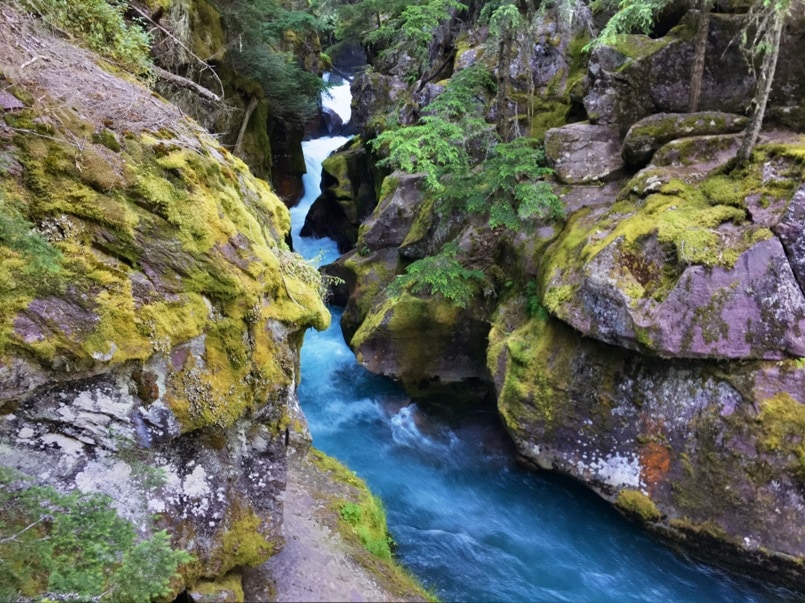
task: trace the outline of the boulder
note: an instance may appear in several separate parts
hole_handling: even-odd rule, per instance
[[[625,134],[631,126],[643,118],[656,113],[681,113],[687,111],[693,53],[695,25],[686,19],[662,38],[654,39],[640,35],[621,36],[617,44],[610,46],[599,46],[591,55],[589,65],[590,89],[583,101],[591,123],[617,125],[621,134]],[[755,78],[734,41],[738,37],[743,26],[743,16],[713,13],[711,17],[699,109],[743,114],[751,101],[755,88]],[[786,34],[781,44],[781,52],[769,112],[774,115],[776,107],[791,109],[799,105],[805,91],[805,67],[799,58],[805,51],[805,42],[794,34]]]
[[[333,110],[327,107],[322,109],[322,118],[327,134],[331,136],[340,135],[344,124],[342,118]]]
[[[399,247],[405,240],[420,209],[419,206],[423,199],[423,175],[417,174],[412,175],[399,172],[395,172],[384,179],[380,195],[380,199],[372,214],[364,221],[360,228],[359,243],[360,247],[366,246],[369,250],[375,250],[387,247]]]
[[[358,228],[362,220],[371,214],[377,203],[376,185],[378,177],[373,158],[362,143],[359,137],[347,143],[324,160],[322,167],[321,195],[313,202],[301,231],[301,236],[328,237],[336,241],[340,252],[344,253],[355,246],[358,236]]]
[[[697,136],[707,136],[736,133],[745,127],[747,120],[744,116],[713,111],[681,114],[660,113],[644,118],[630,127],[623,141],[622,156],[627,165],[635,167],[642,167],[648,164],[655,152],[662,146],[675,139]]]
[[[485,366],[486,337],[489,327],[485,316],[475,310],[458,308],[448,300],[436,296],[423,298],[404,292],[397,298],[387,298],[372,308],[349,342],[359,362],[370,371],[398,380],[410,396],[420,400],[430,400],[443,403],[454,401],[468,402],[483,399],[489,392],[488,373]]]
[[[805,370],[795,361],[743,364],[716,364],[703,361],[676,361],[646,357],[590,339],[552,319],[526,317],[522,298],[503,305],[490,332],[489,367],[495,379],[499,411],[523,459],[537,468],[558,471],[578,479],[615,504],[625,514],[667,536],[685,542],[688,551],[698,552],[710,562],[721,562],[768,578],[768,571],[792,585],[801,584],[805,576],[799,560],[805,553],[805,533],[801,519],[805,498],[800,431],[805,425]]]
[[[791,257],[765,224],[745,221],[754,198],[764,198],[767,208],[785,207],[785,199],[779,200],[781,180],[767,180],[768,189],[757,188],[763,173],[772,173],[769,164],[753,166],[741,179],[715,175],[695,185],[639,174],[623,191],[643,190],[642,196],[624,196],[611,207],[590,207],[573,214],[560,238],[546,251],[540,274],[543,303],[552,313],[585,335],[627,348],[670,357],[687,357],[775,359],[805,355],[805,297],[792,269]],[[777,168],[782,172],[792,167],[793,156]],[[766,223],[774,221],[771,212]]]
[[[781,221],[773,229],[779,237],[786,251],[786,255],[801,289],[805,292],[805,186],[801,186],[794,195]]]
[[[404,80],[400,77],[384,75],[373,71],[367,70],[356,75],[352,83],[351,89],[353,98],[360,98],[361,102],[355,106],[351,122],[370,139],[374,133],[382,130],[388,116],[395,113],[396,108],[402,105],[404,100],[411,94]],[[398,116],[402,125],[409,125],[408,114],[402,111]]]
[[[620,152],[621,142],[617,127],[577,123],[558,128],[549,129],[545,136],[545,146],[547,159],[555,170],[557,178],[562,182],[568,184],[583,184],[617,179],[622,173],[624,163]]]

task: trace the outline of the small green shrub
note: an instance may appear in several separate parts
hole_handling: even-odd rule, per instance
[[[152,64],[150,58],[150,36],[139,24],[127,24],[124,17],[129,3],[125,0],[82,0],[78,3],[74,0],[14,0],[26,9],[42,16],[50,25],[76,37],[81,44],[133,72],[142,75],[149,73]]]
[[[409,290],[413,293],[422,293],[440,295],[455,305],[462,308],[467,307],[476,290],[474,285],[486,282],[484,274],[481,270],[469,269],[464,267],[456,258],[458,247],[455,243],[450,243],[445,246],[440,254],[415,261],[406,268],[406,274],[397,276],[388,287],[388,293],[393,297],[399,296],[403,290]]]
[[[0,599],[7,600],[41,595],[46,592],[84,599],[91,598],[119,601],[145,601],[170,594],[169,583],[179,564],[191,561],[192,557],[185,551],[172,549],[166,531],[158,532],[149,539],[137,543],[133,525],[116,514],[107,495],[75,493],[61,494],[53,488],[32,485],[29,480],[8,468],[0,467],[0,505],[3,509],[0,519]]]
[[[541,302],[537,292],[537,285],[536,281],[529,281],[526,286],[526,308],[530,317],[535,318],[543,322],[547,320],[549,315],[547,311]]]

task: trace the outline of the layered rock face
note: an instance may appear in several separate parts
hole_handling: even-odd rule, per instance
[[[341,328],[360,361],[370,369],[399,379],[414,396],[450,398],[439,385],[493,386],[498,409],[524,460],[533,467],[563,472],[584,482],[631,517],[696,549],[707,559],[758,570],[790,584],[802,584],[805,554],[804,419],[805,289],[803,285],[804,171],[802,137],[790,131],[765,133],[750,164],[732,169],[755,80],[728,47],[740,17],[716,14],[711,27],[701,113],[685,114],[693,46],[690,25],[685,20],[665,37],[625,36],[622,45],[595,49],[586,70],[580,70],[575,53],[586,38],[580,31],[552,46],[540,38],[512,64],[512,117],[526,133],[545,133],[545,153],[557,173],[554,189],[566,205],[566,220],[550,223],[524,219],[518,232],[491,229],[462,211],[436,211],[439,202],[415,186],[417,176],[387,176],[376,210],[360,229],[357,248],[332,267],[349,285]],[[483,270],[486,281],[466,308],[451,307],[441,296],[395,290],[395,279],[411,261],[436,254],[448,240],[457,245],[461,265]],[[355,90],[371,94],[361,122],[370,136],[384,105],[410,124],[439,90],[425,86],[406,92],[392,75],[368,74]],[[770,113],[780,124],[799,113],[802,64],[796,40],[783,50],[786,69],[772,99]],[[456,72],[482,60],[495,69],[473,30],[457,37]],[[540,26],[546,34],[559,26],[548,16]],[[523,107],[536,108],[533,118],[520,113]],[[574,117],[588,120],[552,128]],[[538,57],[544,71],[529,71]],[[484,349],[486,369],[477,361]]]
[[[37,31],[37,56],[13,41],[18,32],[0,26],[2,87],[26,106],[5,112],[0,128],[0,393],[0,464],[61,491],[108,494],[117,513],[132,524],[141,538],[166,528],[174,545],[194,555],[173,591],[264,560],[281,546],[282,502],[288,445],[306,442],[307,432],[295,401],[299,347],[306,327],[324,328],[330,319],[320,297],[318,274],[283,244],[291,223],[286,208],[268,187],[206,133],[144,87],[99,69],[92,55]],[[31,27],[21,16],[15,27]]]

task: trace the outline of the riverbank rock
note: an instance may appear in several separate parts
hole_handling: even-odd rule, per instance
[[[524,460],[537,467],[563,472],[584,482],[630,516],[669,537],[681,541],[707,559],[767,577],[767,569],[791,585],[802,584],[805,535],[801,518],[805,507],[800,436],[805,409],[802,386],[805,372],[797,361],[727,365],[704,362],[658,360],[594,341],[551,319],[526,317],[522,298],[502,306],[490,333],[489,366],[495,377],[499,410]]]
[[[378,198],[376,190],[380,176],[375,168],[373,159],[359,137],[348,142],[324,160],[322,166],[321,194],[311,206],[300,234],[306,237],[328,237],[337,242],[340,252],[345,253],[354,247],[358,239],[358,229],[362,221],[370,215],[377,204]]]
[[[241,567],[261,562],[282,547],[282,494],[289,451],[310,441],[293,391],[299,380],[298,353],[306,327],[326,328],[330,317],[319,296],[317,272],[282,244],[291,224],[288,212],[276,195],[216,140],[146,88],[101,70],[92,55],[37,30],[36,54],[13,42],[18,33],[0,24],[0,65],[6,90],[29,100],[31,105],[0,126],[2,169],[0,260],[0,465],[30,479],[29,485],[47,485],[61,492],[108,494],[112,509],[143,539],[167,529],[171,545],[194,555],[171,585],[173,594]],[[18,14],[15,27],[35,27]]]
[[[244,577],[244,589],[247,601],[261,601],[294,602],[306,600],[331,601],[428,601],[428,595],[393,559],[383,557],[379,550],[371,553],[341,511],[345,508],[356,509],[364,513],[371,509],[374,500],[365,483],[340,463],[312,448],[308,454],[293,458],[289,464],[287,488],[284,494],[284,532],[287,544],[283,550],[260,567],[248,570]],[[371,530],[382,530],[387,538],[385,516],[377,525],[372,525]],[[272,585],[271,592],[266,592],[266,585]]]

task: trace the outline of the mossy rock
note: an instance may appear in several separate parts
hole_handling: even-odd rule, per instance
[[[239,573],[232,573],[216,580],[204,580],[200,581],[187,591],[190,596],[197,603],[244,603],[244,594]]]
[[[803,369],[797,361],[727,364],[652,358],[610,346],[585,337],[547,316],[530,315],[525,297],[514,295],[498,308],[489,337],[488,365],[495,378],[499,412],[523,459],[535,467],[559,471],[579,479],[632,518],[694,550],[708,561],[774,576],[777,581],[792,583],[803,573],[796,559],[803,554],[802,526],[799,516],[803,499],[801,488],[801,439],[795,436],[801,422]],[[703,548],[691,534],[701,534],[708,542]]]
[[[627,165],[641,167],[648,163],[655,151],[672,140],[689,137],[722,135],[740,132],[746,125],[748,120],[744,116],[720,112],[700,112],[684,114],[659,113],[645,118],[630,127],[623,141],[622,155]]]
[[[672,356],[692,357],[773,358],[801,355],[804,299],[784,250],[765,224],[747,221],[749,204],[759,197],[768,199],[771,206],[785,205],[795,183],[787,178],[762,180],[764,154],[761,150],[755,163],[728,176],[716,172],[695,185],[679,180],[658,177],[656,172],[636,176],[610,208],[588,208],[574,214],[555,243],[548,249],[541,269],[540,292],[544,307],[582,332],[616,345]],[[791,156],[779,162],[781,173],[801,174],[802,166]],[[785,306],[786,310],[778,314],[769,304]]]
[[[619,508],[628,515],[637,519],[643,522],[655,522],[661,519],[662,515],[653,502],[646,494],[637,490],[623,490],[618,493],[615,504]]]
[[[26,229],[0,242],[4,270],[0,271],[3,293],[0,314],[0,353],[5,358],[23,355],[57,373],[70,365],[73,371],[107,370],[131,361],[141,361],[205,336],[204,350],[162,390],[187,430],[211,423],[227,423],[282,391],[294,378],[278,342],[265,336],[258,325],[274,320],[296,329],[311,323],[323,327],[329,319],[318,292],[318,276],[314,269],[282,247],[291,222],[286,209],[264,182],[253,177],[244,164],[198,130],[188,130],[180,136],[168,131],[122,137],[105,134],[80,149],[70,144],[71,136],[91,135],[98,130],[77,120],[70,131],[54,130],[48,138],[19,134],[6,146],[22,167],[20,178],[9,173],[2,181],[2,202],[14,228]],[[182,388],[190,384],[203,385],[205,403],[189,404]],[[250,353],[244,354],[244,341],[252,342]],[[199,369],[214,366],[215,377]],[[38,224],[37,235],[22,235]],[[255,375],[257,390],[245,377]],[[226,399],[237,399],[241,404],[225,404]]]
[[[371,371],[398,379],[411,395],[421,398],[430,398],[434,393],[461,392],[461,384],[472,384],[468,391],[483,397],[488,392],[478,384],[489,383],[484,361],[488,323],[474,311],[459,308],[440,296],[420,297],[404,292],[398,297],[389,298],[383,295],[371,309],[349,342],[360,363]]]

